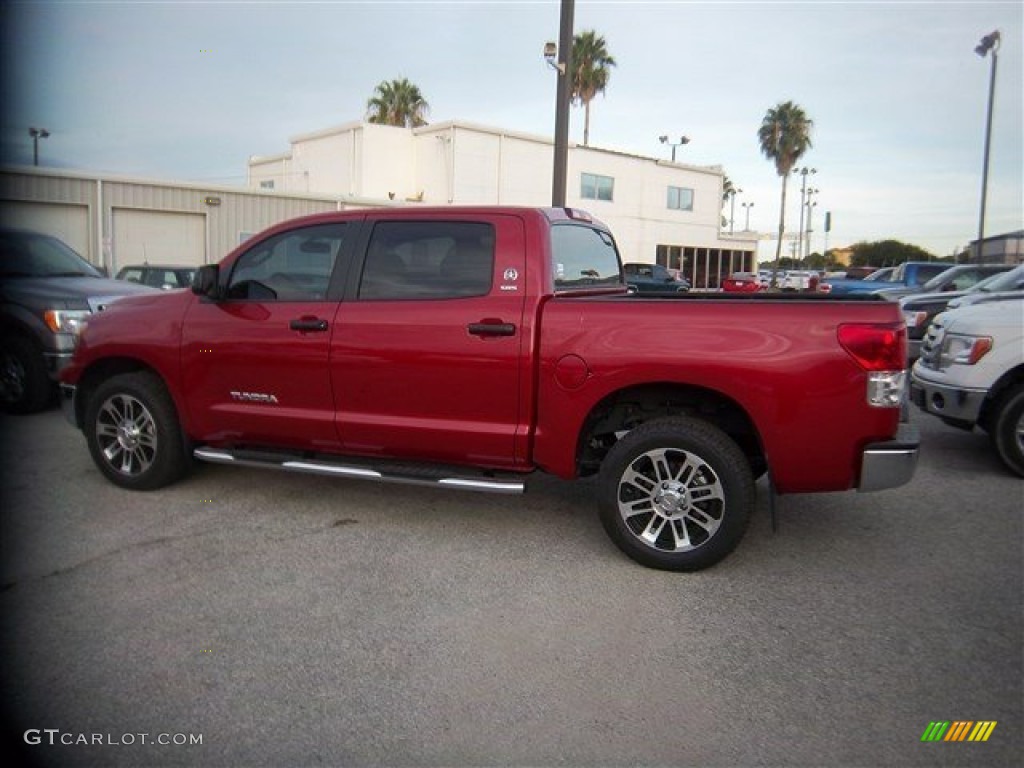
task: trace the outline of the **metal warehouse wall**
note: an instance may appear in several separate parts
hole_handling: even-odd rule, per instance
[[[201,215],[204,221],[205,243],[197,261],[214,262],[223,257],[243,239],[281,221],[303,215],[352,207],[354,201],[333,197],[316,197],[219,187],[204,187],[190,184],[110,177],[47,169],[3,168],[0,172],[0,220],[4,225],[43,229],[70,242],[91,262],[112,271],[130,262],[139,261],[139,250],[120,254],[115,252],[114,220],[116,212],[126,213],[130,211]],[[59,213],[87,211],[84,224],[81,216],[74,217],[74,232],[54,231],[68,216]]]

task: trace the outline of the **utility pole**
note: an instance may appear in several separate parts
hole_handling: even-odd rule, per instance
[[[560,33],[557,53],[558,59],[557,68],[556,115],[553,174],[552,207],[565,207],[566,200],[569,120],[572,91],[572,59],[574,12],[574,0],[561,0]]]

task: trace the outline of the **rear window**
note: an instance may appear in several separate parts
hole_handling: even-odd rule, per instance
[[[606,232],[579,224],[557,224],[552,227],[551,239],[552,253],[552,270],[555,290],[569,290],[578,288],[623,285],[618,254],[613,238]]]

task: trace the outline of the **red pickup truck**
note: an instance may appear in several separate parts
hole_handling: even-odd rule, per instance
[[[497,492],[522,492],[526,475],[538,469],[568,479],[598,474],[600,520],[623,552],[647,566],[693,571],[715,563],[737,546],[755,503],[755,479],[767,472],[776,493],[882,489],[906,483],[914,473],[917,433],[902,421],[907,337],[897,304],[879,300],[842,301],[796,296],[629,296],[612,233],[582,212],[568,209],[407,207],[320,214],[276,225],[199,272],[191,289],[130,298],[91,318],[62,377],[62,402],[69,421],[82,430],[100,472],[120,487],[143,490],[159,488],[181,477],[193,460]]]

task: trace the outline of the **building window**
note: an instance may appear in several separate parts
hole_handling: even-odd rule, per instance
[[[693,211],[693,189],[669,186],[667,192],[667,207],[672,210],[678,210]]]
[[[274,189],[275,185],[273,180],[265,180],[260,182],[260,188],[265,189]]]
[[[581,176],[581,198],[586,199],[613,201],[613,195],[614,179],[611,177],[593,174],[583,173]]]

